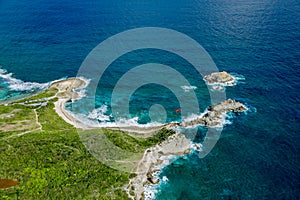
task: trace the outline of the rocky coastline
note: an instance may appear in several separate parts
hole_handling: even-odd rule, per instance
[[[182,134],[178,132],[163,142],[153,147],[147,149],[138,164],[135,172],[136,176],[130,179],[130,181],[125,190],[131,199],[149,199],[151,194],[146,192],[145,188],[150,185],[157,184],[161,181],[155,174],[159,173],[162,167],[168,165],[170,158],[190,153],[192,149],[197,151],[201,151],[201,145],[194,144]],[[186,128],[195,126],[220,127],[224,125],[227,113],[231,112],[234,113],[239,113],[247,110],[246,106],[239,102],[231,99],[228,99],[224,101],[210,106],[200,115],[194,118],[181,122],[170,123],[157,127],[148,128],[144,130],[140,127],[118,127],[118,129],[127,131],[134,130],[141,133],[147,134],[156,132],[158,129],[165,128],[169,129],[172,128],[181,127]],[[59,90],[55,96],[59,99],[55,103],[55,109],[59,116],[60,116],[68,123],[78,128],[85,129],[98,128],[83,123],[75,118],[70,112],[65,109],[65,104],[67,101],[79,99],[79,95],[77,89],[82,89],[88,85],[88,82],[79,78],[70,78],[70,79],[59,81],[52,83],[51,87],[57,88]],[[225,80],[231,81],[230,77]],[[115,126],[110,128],[115,129]]]
[[[145,190],[145,186],[153,184],[158,184],[160,181],[160,179],[153,175],[160,172],[161,166],[168,165],[170,157],[179,156],[190,153],[190,148],[193,143],[182,134],[178,132],[171,136],[165,141],[153,147],[147,149],[144,154],[142,158],[138,164],[135,177],[131,179],[126,189],[128,196],[132,199],[136,199],[140,200],[149,198],[149,194]]]
[[[169,162],[170,159],[167,157],[174,156],[181,156],[185,154],[189,154],[192,148],[197,151],[201,151],[201,145],[197,144],[194,144],[189,140],[181,133],[177,132],[176,134],[171,136],[165,141],[157,145],[146,150],[143,157],[139,163],[136,174],[138,175],[131,179],[129,184],[126,190],[129,197],[133,199],[143,200],[144,199],[151,199],[152,194],[146,192],[144,188],[152,184],[158,184],[161,180],[153,174],[159,173],[160,169]],[[179,123],[171,123],[166,126],[167,128],[182,127],[186,128],[200,125],[208,127],[220,127],[224,125],[226,114],[230,112],[235,113],[245,112],[248,108],[240,102],[230,99],[229,99],[219,103],[209,106],[203,114],[193,119]]]
[[[185,121],[179,124],[179,126],[184,127],[188,127],[197,125],[201,125],[209,127],[221,127],[225,124],[224,123],[226,116],[226,114],[229,112],[237,113],[245,111],[249,109],[246,106],[239,102],[231,99],[228,99],[224,101],[214,105],[209,106],[206,110],[202,115],[191,120]]]

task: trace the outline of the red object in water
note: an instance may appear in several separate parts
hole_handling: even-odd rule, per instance
[[[176,113],[180,113],[181,111],[181,109],[179,108],[175,110]]]

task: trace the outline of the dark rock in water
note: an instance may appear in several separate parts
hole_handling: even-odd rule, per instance
[[[206,109],[209,111],[212,111],[212,106],[210,106]]]
[[[147,179],[146,183],[143,184],[158,184],[160,180],[159,179],[159,178],[154,177],[153,174],[158,173],[161,171],[158,169],[156,169],[152,171],[148,171],[147,175],[146,173]]]
[[[197,151],[201,151],[202,149],[199,145],[195,144],[195,147]]]
[[[147,180],[146,184],[149,185],[149,183],[152,184],[158,184],[160,180],[159,178],[151,179],[153,178],[147,178]]]
[[[147,181],[148,183],[149,181],[152,185],[153,182],[151,177],[150,179],[148,176]]]

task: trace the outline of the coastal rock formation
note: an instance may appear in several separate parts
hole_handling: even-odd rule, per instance
[[[197,118],[187,121],[183,121],[179,126],[186,127],[198,125],[201,125],[209,127],[216,127],[223,126],[225,121],[226,115],[228,112],[239,113],[237,112],[242,112],[247,110],[246,106],[241,103],[231,99],[222,102],[208,107],[204,114],[202,115]]]
[[[224,71],[222,72],[215,72],[211,74],[206,76],[203,79],[208,83],[206,84],[213,85],[218,85],[227,86],[231,86],[235,84],[235,80],[233,76],[232,76],[228,73]]]
[[[185,154],[189,154],[192,150],[202,151],[202,147],[198,145],[192,145],[192,142],[183,135],[177,132],[177,133],[171,136],[165,141],[153,147],[148,148],[144,153],[142,159],[138,162],[137,167],[135,172],[136,176],[130,179],[130,183],[126,189],[128,196],[132,199],[142,199],[147,197],[151,194],[145,188],[153,184],[157,184],[161,181],[155,173],[163,166],[167,165],[172,157],[173,156],[181,156]],[[223,126],[225,121],[226,115],[228,112],[239,113],[248,109],[241,103],[231,99],[227,100],[222,102],[208,107],[204,113],[200,116],[180,123],[176,122],[147,128],[129,126],[131,127],[117,127],[118,130],[133,131],[131,130],[147,135],[151,135],[150,133],[155,132],[163,128],[186,127],[200,125],[211,127]],[[55,105],[56,112],[68,123],[73,125],[78,128],[87,129],[96,128],[96,127],[85,124],[74,118],[72,114],[65,109],[65,102],[72,100],[77,100],[80,96],[77,90],[83,88],[88,85],[87,81],[77,78],[72,78],[65,80],[59,81],[52,83],[51,87],[57,88],[58,92],[55,95],[58,99]],[[219,78],[206,78],[212,83],[218,82],[227,83],[233,80],[222,71]]]
[[[198,151],[202,151],[201,144],[194,144],[190,141],[183,135],[179,133],[175,133],[177,134],[170,136],[167,140],[162,143],[150,148],[145,151],[144,155],[139,164],[137,170],[137,176],[131,179],[128,188],[134,188],[133,190],[127,189],[127,192],[130,198],[135,199],[147,199],[152,196],[151,191],[148,191],[145,189],[153,184],[157,184],[160,182],[159,178],[154,174],[160,170],[160,166],[167,165],[170,159],[168,156],[175,156],[173,155],[181,156],[185,154],[189,154],[191,151],[191,149]],[[186,127],[200,125],[210,127],[223,126],[227,112],[232,112],[236,113],[245,111],[247,110],[246,106],[241,103],[231,99],[229,99],[222,102],[208,107],[204,114],[197,118],[183,122],[179,123],[170,123],[165,126],[166,128],[179,127],[177,126]],[[130,192],[131,191],[134,195],[131,195]]]
[[[190,147],[192,143],[191,141],[187,139],[184,135],[177,132],[176,134],[172,135],[165,141],[157,145],[146,150],[142,158],[138,164],[136,172],[136,176],[131,179],[129,184],[126,190],[128,195],[132,199],[139,199],[137,200],[146,199],[149,194],[144,189],[147,185],[158,184],[160,181],[156,174],[160,172],[160,167],[168,164],[170,157],[175,156],[180,156],[184,154]]]

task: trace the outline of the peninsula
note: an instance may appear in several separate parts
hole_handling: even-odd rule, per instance
[[[145,185],[158,183],[159,179],[154,178],[152,173],[157,170],[157,166],[165,162],[168,156],[181,155],[189,153],[192,143],[181,134],[171,129],[177,127],[185,127],[201,125],[211,127],[222,126],[227,112],[242,112],[248,109],[239,102],[230,99],[211,106],[200,116],[189,121],[166,124],[160,126],[147,128],[130,126],[131,127],[112,127],[105,129],[85,124],[76,118],[65,107],[66,102],[80,99],[80,90],[88,85],[88,81],[81,78],[70,78],[65,80],[54,81],[48,89],[36,95],[0,105],[1,114],[0,119],[0,139],[1,151],[0,155],[3,159],[0,163],[4,168],[0,175],[1,180],[14,179],[19,185],[5,190],[1,198],[20,197],[44,198],[51,196],[55,198],[63,198],[72,191],[80,192],[83,198],[90,196],[97,197],[113,195],[121,199],[142,199],[146,196],[144,189]],[[117,146],[141,155],[141,159],[136,162],[135,171],[130,173],[115,170],[96,160],[85,148],[81,142],[76,129],[84,131],[99,130],[99,134],[103,134]],[[142,134],[146,137],[136,137],[132,133]],[[62,192],[52,192],[57,190]]]

